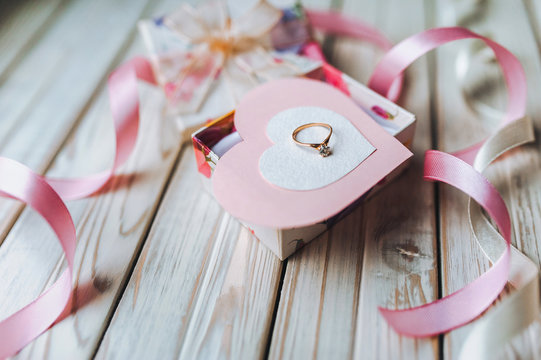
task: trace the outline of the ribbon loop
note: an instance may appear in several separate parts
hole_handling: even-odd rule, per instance
[[[507,342],[534,321],[539,313],[539,288],[537,267],[516,249],[511,250],[511,222],[506,206],[498,192],[481,174],[489,164],[507,150],[534,140],[532,123],[526,115],[526,80],[524,72],[517,58],[502,46],[491,40],[460,27],[431,29],[407,38],[389,51],[377,66],[369,82],[369,87],[384,95],[389,95],[392,83],[414,61],[425,53],[451,41],[466,39],[481,39],[493,50],[500,64],[507,85],[508,99],[507,110],[499,129],[487,140],[451,155],[435,151],[428,151],[425,158],[425,179],[446,182],[470,195],[469,219],[474,235],[484,252],[494,263],[492,267],[477,279],[460,290],[434,302],[410,309],[402,310],[379,309],[382,314],[393,328],[403,334],[413,336],[428,336],[447,332],[474,319],[490,306],[497,297],[509,279],[519,289],[482,319],[469,335],[460,354],[461,359],[491,359],[501,344]],[[496,222],[502,235],[497,232],[482,214],[480,204]],[[517,312],[523,312],[523,316],[513,316]],[[473,197],[479,204],[471,202]],[[503,246],[503,252],[496,250]],[[498,251],[501,256],[496,260]],[[458,159],[466,161],[470,166]]]
[[[454,27],[429,30],[408,38],[390,50],[378,65],[368,85],[373,89],[394,99],[399,95],[403,71],[416,59],[428,51],[451,41],[470,38],[482,40],[493,49],[502,67],[509,96],[508,108],[501,128],[488,141],[452,155],[437,151],[427,151],[425,165],[425,179],[451,184],[475,199],[479,205],[471,203],[469,209],[472,228],[476,236],[486,234],[496,247],[480,242],[484,251],[494,262],[492,268],[466,287],[435,302],[411,309],[401,310],[379,309],[389,324],[402,334],[413,336],[430,336],[451,330],[472,320],[484,311],[501,292],[511,271],[511,282],[519,290],[494,311],[490,312],[467,340],[461,356],[465,358],[473,354],[487,358],[499,342],[505,341],[532,322],[539,312],[537,266],[515,249],[511,251],[511,222],[505,203],[496,190],[481,173],[492,161],[505,151],[533,139],[532,123],[525,117],[526,95],[526,79],[519,61],[501,45],[466,29]],[[139,103],[137,85],[138,79],[156,84],[149,61],[136,57],[113,72],[108,81],[110,101],[116,136],[114,163],[111,169],[88,177],[76,179],[49,179],[38,175],[15,161],[0,158],[0,195],[26,202],[45,218],[59,239],[66,256],[68,267],[56,282],[33,302],[0,323],[0,358],[13,355],[50,326],[63,311],[70,298],[74,255],[76,243],[74,225],[63,200],[75,199],[91,195],[103,187],[126,160],[135,146],[139,124]],[[217,74],[222,70],[230,72],[228,66],[232,64],[252,76],[255,62],[243,56],[224,66],[224,62],[249,39],[265,34],[276,20],[275,9],[262,0],[251,10],[252,17],[242,17],[236,22],[228,17],[226,8],[211,6],[209,12],[184,7],[166,19],[183,36],[193,43],[198,50],[185,56],[176,80],[171,86],[171,94],[179,95],[183,100],[190,101],[194,89],[199,89],[195,97],[203,97]],[[308,16],[315,26],[327,31],[354,37],[371,39],[385,48],[391,45],[378,31],[334,13],[307,11]],[[529,309],[504,332],[500,332],[494,337],[487,336],[493,326],[503,326],[516,309],[522,307]],[[503,237],[481,215],[480,204],[495,221]],[[260,51],[261,43],[257,43],[253,52]],[[269,62],[267,53],[260,63]],[[222,54],[216,62],[215,54]],[[476,346],[481,339],[483,346]]]
[[[526,79],[523,68],[517,58],[509,51],[494,41],[461,27],[448,27],[427,30],[412,36],[402,41],[385,54],[376,67],[368,83],[370,88],[383,95],[388,95],[393,83],[404,71],[410,65],[418,58],[430,51],[449,42],[466,39],[478,39],[483,41],[494,51],[495,55],[501,66],[507,87],[508,101],[507,111],[502,122],[502,126],[525,116],[527,93]],[[476,154],[483,142],[453,154],[469,163],[473,162]]]
[[[70,299],[73,265],[76,243],[75,227],[68,210],[60,197],[43,178],[18,162],[0,156],[0,196],[16,199],[28,204],[46,220],[58,238],[66,257],[68,267],[56,281],[34,301],[0,322],[0,359],[13,355],[38,335],[44,331],[60,316]]]
[[[495,300],[506,284],[509,271],[511,225],[510,218],[503,200],[495,188],[479,173],[466,163],[456,157],[440,151],[431,150],[426,153],[425,162],[425,179],[435,181],[445,182],[463,191],[476,200],[491,216],[496,222],[506,241],[506,250],[492,268],[477,279],[460,290],[434,302],[414,308],[403,310],[392,310],[380,308],[381,313],[391,326],[403,335],[422,337],[435,335],[449,331],[471,321],[482,313]]]

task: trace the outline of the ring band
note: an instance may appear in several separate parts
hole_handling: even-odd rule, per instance
[[[331,148],[327,145],[330,139],[333,132],[331,125],[324,123],[308,123],[298,127],[293,131],[292,136],[293,141],[297,144],[301,146],[310,147],[316,149],[322,157],[326,157],[332,154]],[[325,139],[320,143],[305,143],[297,140],[298,133],[305,129],[310,127],[323,127],[329,129],[329,133]]]

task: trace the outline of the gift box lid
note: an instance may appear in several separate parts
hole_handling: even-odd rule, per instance
[[[320,81],[298,78],[271,81],[249,92],[241,101],[235,113],[235,127],[243,141],[234,146],[225,153],[217,164],[212,179],[214,195],[223,207],[234,216],[245,222],[276,228],[295,228],[314,224],[334,216],[360,197],[412,155],[407,148],[370,118],[364,111],[347,96],[335,88]],[[332,126],[333,133],[329,142],[334,154],[323,158],[313,149],[300,146],[292,141],[291,134],[300,124],[320,121]]]

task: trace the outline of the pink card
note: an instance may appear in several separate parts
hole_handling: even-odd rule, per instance
[[[298,78],[291,78],[269,82],[256,88],[246,95],[238,106],[235,115],[235,126],[243,140],[228,151],[220,158],[212,178],[214,195],[223,207],[234,216],[248,223],[280,229],[295,228],[319,223],[337,214],[361,196],[412,155],[408,149],[384,130],[348,97],[333,87],[320,81]],[[291,138],[292,130],[301,124],[323,122],[332,125],[334,131],[329,143],[334,153],[327,157],[321,157],[316,150],[296,145]],[[312,136],[324,136],[313,131]]]

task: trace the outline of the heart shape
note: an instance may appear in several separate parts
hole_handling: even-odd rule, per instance
[[[287,109],[278,113],[269,120],[266,131],[269,138],[275,145],[267,149],[260,158],[259,166],[262,176],[271,183],[282,188],[292,190],[312,190],[326,186],[338,180],[350,172],[375,151],[374,147],[353,125],[348,119],[338,113],[326,108],[311,106],[302,106]],[[298,145],[292,141],[292,134],[295,129],[308,122],[325,123],[332,126],[333,132],[329,142],[332,153],[329,157],[321,157],[316,150]],[[309,143],[319,143],[326,137],[329,132],[328,128],[318,127],[310,127],[300,132],[297,137],[298,140]]]
[[[244,96],[237,108],[235,116],[235,126],[243,140],[228,151],[219,160],[212,177],[214,195],[221,205],[234,216],[248,223],[274,228],[285,229],[311,225],[325,220],[337,214],[362,195],[412,155],[408,149],[379,126],[348,97],[333,87],[320,81],[298,78],[273,80],[254,89]],[[350,172],[329,184],[317,189],[300,191],[281,188],[269,182],[261,174],[259,165],[262,154],[274,145],[268,136],[266,130],[270,120],[279,112],[296,107],[317,107],[331,110],[349,120],[359,133],[377,149]]]

